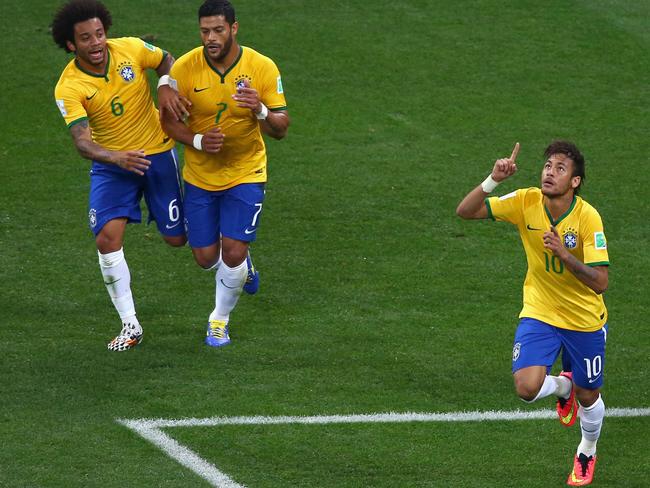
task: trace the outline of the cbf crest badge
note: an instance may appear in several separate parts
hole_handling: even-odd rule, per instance
[[[235,81],[235,87],[238,91],[238,89],[246,87],[246,83],[250,86],[252,85],[251,78],[247,75],[243,74],[238,76],[237,77]]]
[[[125,82],[132,82],[135,78],[135,72],[130,62],[128,61],[120,63],[117,69],[118,73]]]
[[[564,232],[563,239],[565,248],[569,249],[573,249],[577,247],[578,239],[577,232],[573,228],[569,228]]]
[[[93,207],[92,209],[90,209],[88,216],[89,220],[89,224],[91,228],[94,228],[95,227],[97,223],[96,211]]]
[[[521,343],[518,342],[514,344],[513,348],[512,357],[512,361],[515,362],[516,362],[520,355]]]

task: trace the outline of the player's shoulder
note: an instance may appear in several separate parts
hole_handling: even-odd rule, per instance
[[[175,61],[173,66],[183,67],[187,67],[199,64],[203,62],[204,56],[204,50],[203,46],[199,46],[178,57]]]
[[[575,207],[578,211],[581,216],[587,218],[591,217],[600,219],[600,215],[597,209],[592,205],[581,197],[576,195],[576,200]]]
[[[75,59],[71,59],[63,69],[59,78],[55,86],[55,93],[59,93],[64,91],[67,92],[73,91],[77,88],[81,73],[79,69],[75,66]]]
[[[275,66],[275,62],[269,57],[259,52],[254,49],[247,46],[241,46],[242,50],[242,60],[253,63],[256,65],[267,66]]]

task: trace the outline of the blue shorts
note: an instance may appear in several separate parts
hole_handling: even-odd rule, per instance
[[[531,366],[546,366],[548,375],[561,350],[563,355],[562,362],[564,371],[572,371],[574,383],[583,388],[593,390],[601,387],[603,383],[603,372],[605,360],[605,349],[608,327],[607,323],[599,330],[592,332],[583,332],[564,329],[552,326],[544,322],[530,318],[521,318],[514,339],[512,365],[513,373],[520,369]]]
[[[255,241],[265,194],[264,183],[247,183],[238,185],[223,191],[207,191],[185,181],[184,213],[189,244],[193,248],[199,248],[209,246],[217,242],[221,236],[245,242]]]
[[[146,157],[152,163],[142,176],[121,168],[116,165],[93,161],[90,172],[89,227],[96,236],[108,221],[118,218],[127,218],[129,222],[141,222],[141,213],[140,202],[143,195],[149,211],[148,223],[155,221],[161,234],[168,236],[176,236],[184,234],[182,207],[182,193],[177,155],[175,149]]]

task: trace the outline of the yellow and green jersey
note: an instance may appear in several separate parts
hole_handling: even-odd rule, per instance
[[[180,57],[172,67],[170,74],[177,82],[179,93],[192,101],[188,126],[195,133],[204,133],[217,125],[225,136],[221,150],[215,154],[198,151],[188,145],[185,149],[184,179],[191,184],[208,191],[219,191],[244,183],[267,182],[266,162],[266,150],[258,120],[250,109],[238,107],[232,96],[246,79],[250,86],[258,91],[261,102],[271,111],[286,110],[286,104],[279,70],[271,59],[247,47],[240,47],[239,55],[232,66],[224,73],[219,72],[208,60],[203,47],[198,47]]]
[[[554,221],[543,202],[543,195],[538,187],[518,190],[500,197],[490,197],[485,200],[489,217],[495,220],[509,222],[517,226],[527,258],[528,268],[523,288],[523,308],[519,316],[534,318],[560,328],[581,331],[594,331],[600,329],[607,321],[607,312],[602,295],[597,294],[565,268],[563,262],[543,245],[543,233],[550,230],[551,224],[555,227],[566,249],[580,261],[589,266],[609,265],[607,245],[601,218],[597,211],[580,197],[576,196],[567,212]]]
[[[146,154],[157,154],[173,148],[174,142],[162,130],[146,76],[146,69],[156,69],[168,53],[137,38],[117,38],[107,40],[107,62],[104,74],[97,74],[86,71],[74,59],[66,66],[55,88],[55,99],[61,113],[69,127],[88,119],[94,142],[109,150],[120,151],[143,149]]]

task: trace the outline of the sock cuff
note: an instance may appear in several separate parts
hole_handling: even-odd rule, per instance
[[[231,271],[235,272],[239,271],[243,269],[247,269],[247,263],[245,259],[243,262],[238,265],[234,267],[229,267],[225,262],[221,261],[219,266],[224,268],[223,269],[226,271]]]
[[[120,250],[114,252],[103,254],[98,251],[99,264],[103,268],[109,268],[114,267],[121,263],[125,259],[124,255],[123,248],[118,249]]]
[[[585,407],[581,405],[583,411],[588,412],[601,407],[602,405],[604,408],[604,403],[602,399],[602,395],[599,394],[599,396],[597,400],[591,405],[589,407]]]

